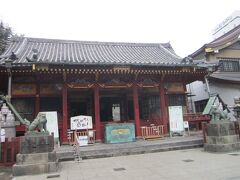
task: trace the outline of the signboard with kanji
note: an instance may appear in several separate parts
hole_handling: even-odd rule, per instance
[[[70,118],[71,122],[71,130],[89,129],[92,129],[92,117],[90,116],[85,116],[81,115],[79,116],[75,116]]]

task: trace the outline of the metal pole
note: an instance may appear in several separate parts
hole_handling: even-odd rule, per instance
[[[191,97],[192,93],[191,84],[188,84],[190,93],[190,101],[192,113],[195,112],[195,108],[194,108],[192,96]]]
[[[208,79],[209,73],[204,77],[207,89],[208,95],[210,98],[210,90],[209,83]]]
[[[1,156],[2,152],[1,141],[2,137],[1,136],[1,118],[0,121],[0,161],[2,157]]]
[[[11,100],[11,92],[12,82],[12,78],[11,69],[8,69],[9,73],[8,78],[8,96],[10,102]]]

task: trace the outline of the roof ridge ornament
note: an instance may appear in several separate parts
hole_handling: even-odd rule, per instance
[[[16,54],[13,52],[12,52],[9,58],[10,60],[14,61],[18,59]]]
[[[39,53],[37,49],[32,49],[33,53],[32,58],[31,59],[27,57],[26,58],[27,61],[30,62],[37,62]]]

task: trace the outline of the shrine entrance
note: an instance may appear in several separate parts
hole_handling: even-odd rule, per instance
[[[130,120],[134,120],[134,117],[130,114],[133,114],[132,97],[132,93],[131,89],[123,88],[116,88],[114,89],[101,89],[100,92],[100,118],[101,122],[105,123],[112,122],[127,122]]]
[[[69,89],[68,102],[68,115],[70,120],[70,117],[82,115],[89,116],[93,116],[93,91],[90,89]]]

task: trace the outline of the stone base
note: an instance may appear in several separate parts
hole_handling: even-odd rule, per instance
[[[29,164],[40,163],[55,162],[57,160],[56,153],[54,150],[53,152],[45,153],[26,154],[17,154],[16,160],[16,164],[20,165],[23,164]]]
[[[54,139],[52,135],[49,135],[49,133],[45,133],[29,132],[31,133],[27,133],[25,136],[21,136],[20,139],[20,153],[23,154],[39,153],[52,152],[54,148]]]
[[[207,144],[233,144],[239,142],[240,142],[239,139],[239,135],[230,135],[228,136],[206,136],[206,140]]]
[[[12,166],[13,176],[19,176],[24,175],[39,174],[46,173],[57,172],[58,168],[58,161],[56,157],[56,152],[54,151],[52,152],[45,153],[25,154],[18,154],[17,156],[17,160],[15,165]]]
[[[207,125],[208,135],[209,136],[226,136],[233,135],[237,134],[235,132],[235,127],[234,122],[230,121],[219,121],[215,122],[211,122]]]
[[[210,152],[231,152],[240,150],[240,142],[236,143],[228,144],[209,144],[205,143],[204,146],[204,150]]]
[[[214,152],[228,152],[240,150],[240,144],[239,135],[236,135],[235,129],[234,122],[228,121],[216,121],[218,122],[213,122],[207,125],[208,135],[207,137],[206,135],[206,142],[204,145],[204,149],[205,151]]]
[[[19,164],[12,165],[14,166],[12,168],[13,176],[21,176],[26,175],[41,174],[46,173],[57,172],[58,168],[58,162],[49,162],[47,163],[30,164],[17,165]]]

